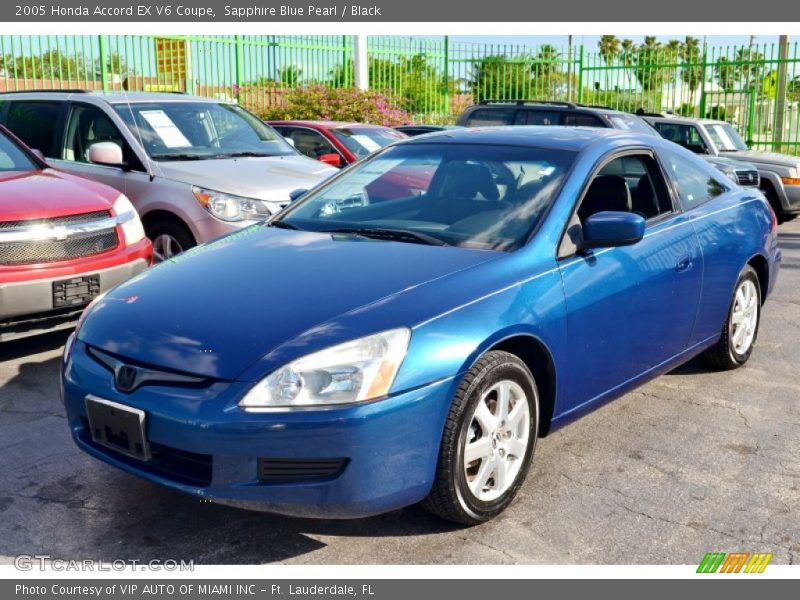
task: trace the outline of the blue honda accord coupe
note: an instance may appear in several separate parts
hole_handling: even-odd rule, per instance
[[[468,524],[486,521],[506,509],[527,476],[539,437],[701,353],[711,365],[728,370],[745,364],[755,347],[762,307],[780,269],[775,216],[759,191],[739,188],[712,166],[664,139],[616,130],[518,127],[447,131],[394,144],[328,180],[270,219],[171,259],[117,287],[88,307],[63,356],[62,391],[72,435],[82,450],[125,471],[208,500],[293,515],[340,518],[370,515],[420,502],[446,519]]]

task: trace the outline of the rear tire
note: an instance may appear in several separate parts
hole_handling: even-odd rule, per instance
[[[539,404],[535,381],[527,366],[515,355],[500,351],[490,351],[480,358],[464,377],[454,396],[445,426],[433,487],[423,506],[440,517],[461,524],[474,525],[488,521],[502,512],[513,501],[529,470],[536,444],[539,419]]]
[[[736,284],[728,315],[722,330],[720,340],[703,354],[703,358],[712,366],[724,370],[731,370],[742,366],[747,362],[755,346],[761,315],[761,290],[756,271],[748,264],[742,271]]]
[[[155,221],[146,228],[147,237],[151,240],[153,244],[154,262],[161,262],[169,259],[195,246],[196,243],[191,233],[185,225],[177,220],[169,219],[160,219]]]

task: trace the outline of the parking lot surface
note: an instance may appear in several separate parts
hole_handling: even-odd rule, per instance
[[[443,523],[417,506],[365,520],[323,521],[287,518],[209,504],[122,473],[79,452],[71,440],[58,396],[57,373],[65,334],[57,334],[0,345],[0,565],[21,554],[47,554],[65,560],[194,560],[196,564],[323,563],[502,563],[697,564],[707,551],[774,552],[773,564],[800,561],[800,224],[799,218],[780,227],[783,267],[775,292],[766,305],[756,350],[746,367],[733,372],[713,372],[697,359],[540,441],[531,472],[515,503],[495,521],[469,529]]]

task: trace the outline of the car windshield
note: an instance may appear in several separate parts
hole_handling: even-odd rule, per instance
[[[279,220],[270,222],[272,226],[423,244],[459,246],[495,250],[512,250],[525,242],[554,199],[575,156],[575,152],[532,147],[485,145],[424,143],[393,146],[338,176],[303,198]]]
[[[0,132],[0,172],[16,172],[37,170],[39,167],[14,143],[5,135]]]
[[[205,102],[180,102],[171,101],[158,103],[125,103],[114,105],[117,111],[143,145],[148,154],[155,160],[196,160],[253,156],[260,157],[297,154],[295,150],[276,132],[253,115],[233,104]]]
[[[372,128],[359,127],[357,128],[337,128],[331,130],[332,135],[338,139],[346,148],[358,157],[362,158],[390,144],[406,137],[405,135],[388,128],[380,128],[376,127]]]
[[[659,136],[659,133],[649,124],[641,118],[631,115],[624,115],[612,114],[608,116],[615,128],[649,134],[655,136]]]
[[[707,131],[714,143],[721,152],[730,152],[748,150],[748,146],[733,127],[729,124],[712,124],[706,125]]]

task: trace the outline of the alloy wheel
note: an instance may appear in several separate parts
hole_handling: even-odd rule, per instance
[[[759,303],[758,298],[758,292],[754,283],[748,279],[744,279],[740,284],[736,292],[730,323],[730,338],[733,349],[738,355],[744,355],[750,349],[755,337],[758,320]]]

